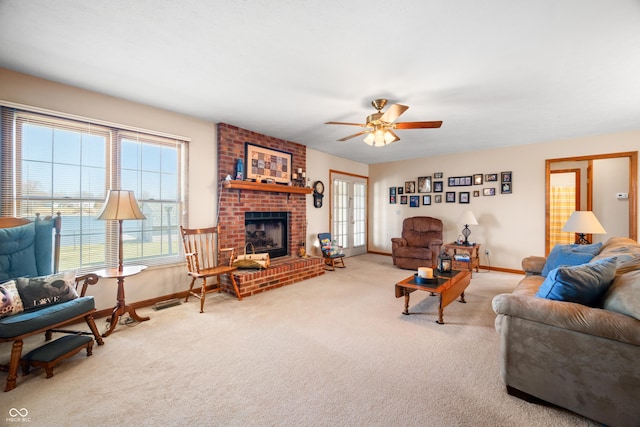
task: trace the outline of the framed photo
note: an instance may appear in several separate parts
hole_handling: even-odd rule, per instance
[[[395,196],[396,194],[396,187],[390,187],[389,190],[389,195],[391,196]]]
[[[404,195],[400,196],[400,204],[405,204],[405,206],[408,202],[408,197],[407,195]]]
[[[448,185],[449,187],[462,186],[468,186],[472,185],[472,176],[462,176],[460,177],[449,177],[448,180]]]
[[[415,193],[415,181],[408,181],[406,182],[405,183],[405,193],[407,194],[411,193]]]
[[[498,178],[497,177],[497,173],[494,173],[490,174],[485,174],[485,181],[488,182],[497,182]]]
[[[441,203],[442,201],[442,195],[439,194],[434,196],[434,202],[437,203]]]
[[[434,179],[442,179],[443,177],[443,173],[441,172],[437,172],[435,173],[434,174]]]
[[[431,176],[426,176],[422,177],[418,177],[418,193],[431,193],[432,189],[432,180]]]
[[[434,181],[433,184],[433,191],[436,192],[443,192],[443,181]]]
[[[476,185],[482,185],[483,183],[483,175],[481,174],[474,174],[473,177],[473,184]]]
[[[495,196],[496,193],[495,188],[491,187],[489,188],[483,188],[483,196]]]
[[[501,182],[512,182],[512,172],[508,171],[510,172],[501,172]]]
[[[402,195],[403,193],[403,187],[397,187],[397,193],[398,195]]]
[[[419,207],[419,196],[415,195],[413,195],[409,196],[410,200],[409,201],[410,207]]]
[[[291,183],[292,158],[292,154],[287,152],[266,148],[245,142],[245,150],[246,178],[254,180],[258,182],[264,179],[271,180],[276,183],[287,184]]]
[[[480,192],[478,190],[474,190],[473,193],[473,197],[478,197],[480,196]]]
[[[392,204],[396,204],[397,202],[397,196],[395,195],[390,195],[389,198],[389,203]]]
[[[455,203],[456,197],[456,193],[454,192],[446,192],[446,202],[449,203]]]
[[[422,198],[422,204],[425,206],[431,205],[431,195],[423,195]]]
[[[501,193],[504,194],[508,194],[512,193],[512,183],[510,182],[502,182],[501,185]]]
[[[470,199],[470,192],[460,192],[459,195],[459,203],[469,203]]]

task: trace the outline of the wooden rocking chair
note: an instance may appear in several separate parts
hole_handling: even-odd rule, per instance
[[[331,233],[319,233],[318,237],[320,244],[322,254],[326,269],[334,272],[336,267],[345,268],[344,259],[344,254],[341,247],[334,245],[332,240]]]
[[[219,249],[218,239],[219,231],[219,224],[213,227],[200,229],[187,229],[180,227],[184,248],[188,272],[192,279],[185,301],[186,303],[191,295],[200,299],[200,313],[204,313],[203,309],[206,296],[206,293],[216,291],[220,292],[222,288],[220,276],[224,274],[228,274],[238,299],[242,299],[233,274],[232,274],[237,268],[232,266],[235,250],[234,248],[227,248]],[[217,284],[214,288],[207,290],[207,278],[216,276]],[[199,294],[193,291],[194,284],[197,279],[202,279],[202,283]],[[223,256],[228,258],[228,260],[223,260]]]

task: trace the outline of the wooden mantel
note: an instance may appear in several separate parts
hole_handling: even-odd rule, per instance
[[[224,188],[232,189],[256,191],[275,192],[294,194],[311,194],[314,190],[311,188],[290,186],[275,184],[260,183],[249,181],[244,181],[230,180],[223,183]]]

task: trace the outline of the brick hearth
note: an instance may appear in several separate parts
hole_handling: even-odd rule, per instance
[[[233,274],[242,297],[248,296],[295,283],[324,274],[325,270],[324,264],[321,258],[317,257],[301,258],[288,256],[275,258],[268,269],[260,270],[238,270]],[[235,295],[229,279],[226,275],[222,277],[222,285],[224,290],[230,294]]]
[[[306,195],[249,190],[221,189],[219,221],[221,226],[220,247],[234,247],[238,253],[244,253],[245,235],[245,212],[251,211],[270,212],[290,212],[288,236],[288,256],[272,259],[272,267],[263,271],[243,270],[237,271],[236,278],[242,297],[308,279],[324,273],[324,266],[321,258],[299,258],[297,254],[300,247],[306,240]],[[218,178],[220,183],[228,175],[235,176],[235,166],[237,159],[245,159],[245,142],[269,148],[292,153],[292,170],[299,168],[306,169],[306,147],[299,144],[267,136],[226,124],[220,122],[217,126],[218,152]],[[230,287],[226,291],[234,293]],[[223,282],[226,288],[230,283]]]

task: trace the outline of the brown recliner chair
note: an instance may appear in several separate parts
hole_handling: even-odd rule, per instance
[[[416,270],[420,267],[429,267],[436,268],[437,264],[437,258],[440,252],[443,241],[443,224],[441,220],[431,217],[411,217],[404,219],[403,224],[402,237],[398,238],[392,238],[392,248],[393,264],[404,269]]]

